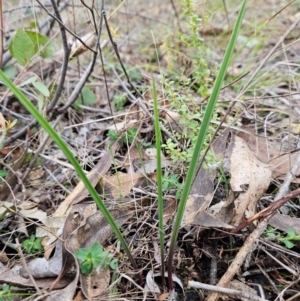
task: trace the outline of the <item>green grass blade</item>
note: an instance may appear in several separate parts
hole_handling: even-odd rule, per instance
[[[162,180],[161,157],[161,133],[159,123],[158,105],[157,100],[157,95],[156,91],[155,82],[153,81],[153,93],[154,115],[155,132],[156,142],[156,154],[157,166],[156,170],[158,191],[157,189],[158,199],[158,205],[159,225],[160,247],[161,255],[161,259],[162,267],[161,265],[162,286],[164,287],[165,282],[164,279],[165,270],[164,265],[164,246],[165,242],[164,239],[163,216],[163,201],[162,184]]]
[[[39,112],[27,97],[16,87],[12,81],[8,79],[2,70],[0,70],[0,80],[11,90],[21,103],[37,121],[44,129],[64,153],[76,171],[78,175],[83,182],[90,194],[93,199],[104,216],[122,245],[134,268],[137,269],[136,264],[132,256],[128,246],[119,229],[114,219],[91,183],[88,179],[78,162],[71,152],[66,144],[55,130],[51,126]]]
[[[236,42],[238,34],[240,29],[247,4],[247,0],[244,0],[234,27],[232,33],[231,37],[229,42],[217,77],[210,97],[208,103],[198,135],[196,144],[188,170],[184,187],[178,208],[174,223],[169,252],[168,263],[168,272],[169,286],[170,290],[173,290],[172,272],[173,260],[174,251],[180,227],[187,201],[193,181],[198,163],[199,157],[205,140],[205,136],[208,130],[210,121],[213,115],[214,109],[225,77]]]

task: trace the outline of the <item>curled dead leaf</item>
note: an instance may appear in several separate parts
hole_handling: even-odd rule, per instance
[[[267,164],[264,163],[255,156],[244,140],[234,135],[228,150],[228,160],[229,166],[227,165],[226,167],[231,176],[230,185],[232,190],[237,197],[234,201],[234,215],[231,222],[236,226],[239,225],[243,218],[244,217],[248,218],[255,214],[257,201],[263,196],[270,183],[272,174]],[[228,206],[229,204],[224,205]]]

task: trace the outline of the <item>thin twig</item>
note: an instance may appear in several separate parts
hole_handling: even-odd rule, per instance
[[[64,52],[63,61],[60,74],[60,79],[54,96],[51,102],[48,107],[47,112],[51,111],[56,105],[58,101],[62,91],[64,84],[69,60],[69,56],[71,48],[69,47],[67,39],[65,27],[60,24],[60,29],[62,41],[63,51]],[[52,5],[56,16],[58,20],[62,21],[59,10],[56,4],[55,0],[51,0]]]
[[[80,1],[90,12],[92,16],[94,26],[96,33],[96,35],[98,35],[97,22],[96,24],[95,15],[93,9],[88,6],[84,1],[85,0],[80,0]]]
[[[101,47],[99,47],[99,54],[101,62],[104,81],[105,89],[107,97],[107,99],[110,111],[111,116],[115,115],[113,113],[113,112],[109,95],[108,83],[107,80],[106,71],[104,67],[104,62],[103,55]],[[113,119],[113,121],[116,131],[117,129],[115,119]],[[101,11],[104,12],[104,1],[102,6]]]
[[[231,289],[215,286],[194,281],[188,281],[188,287],[199,289],[202,289],[212,291],[229,295],[232,295],[251,300],[258,301],[267,301],[267,300],[258,296],[252,295],[249,294],[238,290]]]
[[[92,60],[88,67],[73,91],[66,104],[62,107],[57,109],[57,113],[61,114],[63,113],[75,102],[83,87],[87,81],[90,75],[93,71],[96,62],[98,51],[98,50],[101,46],[100,45],[100,39],[102,31],[103,16],[101,15],[98,27],[99,27],[96,44],[95,51],[93,50],[94,55]],[[103,6],[103,2],[102,0],[102,4]]]
[[[67,31],[78,40],[88,49],[94,53],[97,52],[90,47],[77,35],[72,31],[60,20],[54,15],[38,0],[36,0],[40,5],[47,13],[50,16],[56,20],[60,25],[64,27],[66,31]]]
[[[177,24],[179,31],[179,33],[182,33],[183,32],[180,25],[180,20],[178,12],[175,5],[174,0],[170,0],[173,10],[175,14],[175,19],[176,17]]]
[[[110,41],[112,45],[118,60],[124,73],[128,83],[138,96],[139,95],[142,99],[142,96],[140,92],[138,91],[132,83],[124,65],[121,59],[118,49],[117,45],[114,41],[108,24],[108,20],[107,19],[105,10],[102,10],[102,13],[106,27]]]
[[[226,272],[222,277],[216,286],[220,287],[224,288],[228,286],[230,282],[242,265],[245,260],[247,256],[252,250],[255,246],[259,238],[266,228],[267,227],[269,218],[267,218],[258,224],[257,228],[249,235],[244,243],[244,244],[240,249],[238,253],[228,268]],[[214,301],[218,300],[219,297],[219,293],[215,292],[208,297],[207,301]]]
[[[23,263],[24,267],[27,271],[30,279],[35,288],[38,293],[42,293],[41,292],[39,288],[37,285],[37,284],[30,271],[27,265],[26,260],[22,251],[22,249],[19,242],[18,238],[15,239],[17,246],[18,250]]]

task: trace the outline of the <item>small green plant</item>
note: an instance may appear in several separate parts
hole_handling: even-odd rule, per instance
[[[30,238],[25,240],[22,244],[22,246],[27,254],[31,254],[40,253],[43,251],[43,247],[41,243],[41,239],[43,238],[38,237],[38,238],[33,235],[32,234]]]
[[[88,106],[93,105],[96,103],[96,96],[94,92],[89,88],[84,86],[78,98],[73,105],[73,107],[79,111],[82,111],[80,107],[80,105],[84,105]]]
[[[121,140],[122,142],[128,144],[126,143],[130,144],[132,143],[137,133],[138,129],[137,128],[133,128],[129,130],[125,132],[125,133],[121,138]]]
[[[126,102],[127,101],[126,96],[125,94],[120,94],[115,96],[113,101],[116,111],[121,111],[123,108]]]
[[[24,30],[22,29],[18,29],[15,34],[9,46],[9,50],[11,55],[18,61],[18,63],[24,66],[38,53],[44,58],[51,57],[54,52],[54,48],[52,43],[50,42],[48,37],[39,33],[35,31]]]
[[[291,241],[300,241],[300,235],[297,234],[295,230],[291,229],[290,228],[286,230],[286,236],[282,236],[282,234],[272,227],[270,226],[268,226],[267,231],[265,235],[269,238],[278,240],[279,242],[284,243],[287,248],[290,249],[294,247],[296,245]]]
[[[100,266],[102,270],[103,269],[107,267],[109,267],[114,270],[116,269],[117,265],[117,259],[113,258],[113,254],[109,252],[104,250],[102,246],[98,243],[94,243],[90,248],[91,249],[83,248],[82,248],[75,252],[75,257],[81,261],[80,265],[80,269],[83,274],[89,274],[93,271],[92,270]]]
[[[42,112],[43,106],[44,108],[45,99],[49,98],[50,94],[50,92],[45,84],[36,76],[32,76],[19,84],[18,87],[20,87],[32,90],[35,93],[33,94],[37,94],[38,102],[37,101],[39,111]]]
[[[176,192],[175,194],[176,198],[180,198],[183,187],[183,183],[180,183],[179,180],[179,175],[175,174],[171,174],[170,172],[166,171],[163,176],[162,179],[162,188],[163,192],[169,191],[172,190],[176,190]]]
[[[4,179],[5,177],[8,173],[9,172],[5,169],[0,169],[0,183],[1,185],[3,181],[3,177]]]
[[[242,23],[243,17],[248,0],[244,0],[239,13],[221,65],[203,115],[197,137],[186,178],[173,227],[169,249],[168,261],[167,265],[168,269],[169,289],[173,294],[174,286],[172,278],[174,253],[179,231],[185,208],[198,165],[200,155],[208,133],[209,132],[210,122],[214,114],[217,100],[224,81],[224,80],[237,39],[238,33]],[[126,241],[111,213],[88,178],[71,151],[67,146],[58,133],[50,125],[31,102],[11,80],[10,81],[1,69],[0,72],[0,79],[15,95],[28,111],[42,126],[64,153],[85,185],[90,194],[112,228],[123,247],[134,268],[137,272],[138,268]],[[116,268],[116,259],[102,248],[94,245],[89,249],[78,250],[76,257],[83,262],[81,268],[82,272],[92,271],[94,267],[102,263],[101,267],[108,266],[112,268]],[[162,265],[162,275],[164,275],[164,244],[165,244],[163,224],[163,207],[160,151],[161,153],[161,136],[159,126],[159,116],[156,102],[155,115],[156,143],[157,155],[158,192],[159,222],[160,241]],[[205,79],[196,82],[195,85],[200,88],[199,92],[203,97],[205,94],[205,87],[201,90],[201,85]],[[128,143],[131,137],[134,139],[136,133],[130,136],[127,133],[126,142]],[[197,60],[202,60],[201,54],[196,54]],[[140,271],[138,273],[140,283],[143,283]],[[193,28],[194,32],[198,32],[198,28]],[[95,50],[99,48],[99,43],[95,46]],[[192,17],[197,21],[197,14]],[[199,70],[200,73],[206,70]],[[157,96],[153,97],[157,100]]]
[[[123,134],[121,134],[121,139],[120,139],[123,143],[127,144],[131,144],[133,141],[135,136],[136,136],[138,128],[133,128],[127,131]],[[120,136],[120,133],[114,130],[109,130],[107,134],[107,135],[112,141],[116,141]]]
[[[188,29],[187,33],[180,33],[180,41],[183,43],[185,51],[191,50],[191,63],[194,68],[192,75],[192,80],[186,79],[190,85],[194,85],[198,93],[205,97],[208,95],[208,86],[211,81],[210,76],[211,71],[210,70],[207,62],[204,55],[206,51],[206,47],[203,39],[200,34],[199,29],[205,25],[206,21],[199,16],[198,6],[196,1],[192,0],[181,0],[181,3],[184,10],[184,14],[186,18],[186,22]]]
[[[120,135],[119,132],[118,132],[114,130],[108,130],[107,135],[107,137],[113,141],[117,141]]]
[[[5,282],[2,286],[2,290],[0,290],[0,301],[9,301],[13,300],[13,295],[11,291],[11,287],[7,284]]]

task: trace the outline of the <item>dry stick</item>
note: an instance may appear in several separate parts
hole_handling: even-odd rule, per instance
[[[111,43],[115,52],[115,53],[123,71],[128,82],[128,83],[138,96],[139,95],[142,99],[142,95],[141,94],[135,87],[132,83],[124,65],[121,59],[118,49],[117,45],[114,41],[108,24],[108,20],[107,19],[105,10],[103,8],[102,13],[107,30],[108,35]]]
[[[84,1],[85,0],[80,0],[80,1],[90,12],[92,16],[93,22],[94,27],[97,35],[98,35],[97,24],[95,18],[94,10],[87,5]]]
[[[18,238],[16,238],[16,242],[18,250],[20,254],[20,256],[22,260],[24,267],[27,271],[30,279],[35,288],[38,293],[42,293],[41,292],[38,286],[37,285],[37,284],[30,271],[27,265],[26,260],[22,251],[22,249],[19,242]]]
[[[101,62],[103,75],[105,88],[106,94],[111,116],[115,115],[113,113],[113,112],[111,103],[109,95],[108,81],[107,80],[106,71],[104,67],[104,60],[102,50],[100,46],[99,49],[99,54]],[[115,125],[115,129],[117,132],[117,128],[115,119],[113,119],[114,127]],[[102,13],[104,12],[104,3],[103,1],[103,5],[101,9]],[[107,22],[105,14],[103,17],[104,17],[105,22]]]
[[[251,300],[258,301],[266,301],[266,299],[247,293],[242,292],[242,291],[231,289],[226,288],[218,287],[211,285],[206,284],[194,281],[188,281],[188,287],[207,290],[214,291],[225,294],[232,295],[239,297],[244,298]]]
[[[297,293],[293,296],[288,299],[285,300],[287,301],[298,300],[300,300],[295,298],[300,297],[300,292]]]
[[[227,8],[225,0],[223,0],[223,4],[224,8],[227,21],[227,24],[229,28],[229,22],[230,24],[229,19],[229,17]]]
[[[64,54],[63,59],[62,67],[61,68],[59,84],[58,85],[54,96],[52,100],[47,109],[48,112],[52,110],[56,105],[58,101],[62,91],[64,84],[69,60],[69,56],[71,49],[71,48],[68,44],[65,27],[63,25],[59,24],[61,34],[63,49]],[[62,18],[61,18],[59,10],[55,2],[55,0],[51,0],[52,5],[57,18],[62,24]]]
[[[262,61],[258,68],[256,69],[250,78],[247,82],[242,90],[237,97],[238,98],[240,98],[246,91],[249,87],[251,82],[258,73],[262,68],[265,63],[266,63],[273,53],[274,53],[281,43],[283,43],[286,38],[294,29],[300,21],[300,15],[287,30],[284,34],[278,41],[275,45]]]
[[[269,217],[274,215],[278,209],[291,199],[297,197],[300,193],[300,188],[299,188],[281,198],[277,200],[272,202],[269,206],[257,213],[250,218],[243,222],[234,229],[228,231],[231,233],[236,233],[240,231],[242,229],[248,226],[254,221],[258,219],[263,218]]]
[[[284,264],[277,258],[271,254],[263,247],[259,248],[264,252],[265,252],[268,257],[273,259],[276,262],[282,267],[294,276],[298,278],[299,272],[294,270],[288,266]]]
[[[178,28],[180,33],[181,33],[183,32],[180,25],[180,20],[178,12],[174,3],[174,0],[170,0],[173,10],[175,14],[175,16],[177,23]]]
[[[257,228],[248,236],[244,244],[240,249],[238,253],[225,273],[220,280],[217,285],[219,287],[227,287],[230,282],[235,275],[239,270],[242,265],[248,254],[248,253],[253,251],[257,242],[259,238],[266,228],[268,224],[269,217],[258,224]],[[210,294],[207,300],[208,301],[215,301],[219,299],[219,293],[213,292],[215,293]]]
[[[267,227],[269,220],[276,211],[270,211],[266,218],[259,223],[257,227],[247,238],[244,244],[234,259],[226,272],[219,281],[217,285],[221,287],[226,287],[238,271],[249,253],[252,252],[256,245],[256,243],[261,235]],[[282,195],[286,193],[287,188],[290,184],[294,177],[297,171],[300,166],[300,152],[296,161],[290,173],[287,174],[283,183],[274,199],[276,201],[283,199]],[[219,297],[219,293],[213,293],[208,297],[207,301],[216,301]],[[295,192],[288,195],[291,199],[291,195],[295,195]],[[296,190],[300,194],[300,188]]]
[[[38,0],[36,0],[40,5],[47,13],[50,16],[57,21],[60,25],[61,27],[62,25],[65,29],[67,31],[78,40],[88,49],[94,53],[98,52],[94,50],[90,47],[77,35],[72,31],[58,18],[54,15]]]
[[[95,51],[93,49],[93,53],[94,53],[92,62],[89,65],[85,72],[76,86],[67,102],[62,108],[58,108],[56,111],[61,114],[65,112],[76,100],[86,82],[93,71],[96,61],[98,53],[98,48],[101,47],[100,44],[100,39],[102,31],[103,16],[102,13],[100,18],[99,25],[99,30],[98,32],[96,44]],[[103,0],[102,1],[102,6],[103,4]]]
[[[256,263],[256,265],[257,265],[259,269],[266,278],[272,287],[275,293],[276,292],[278,294],[280,293],[276,285],[272,279],[270,278],[269,274],[265,271],[260,264]]]

